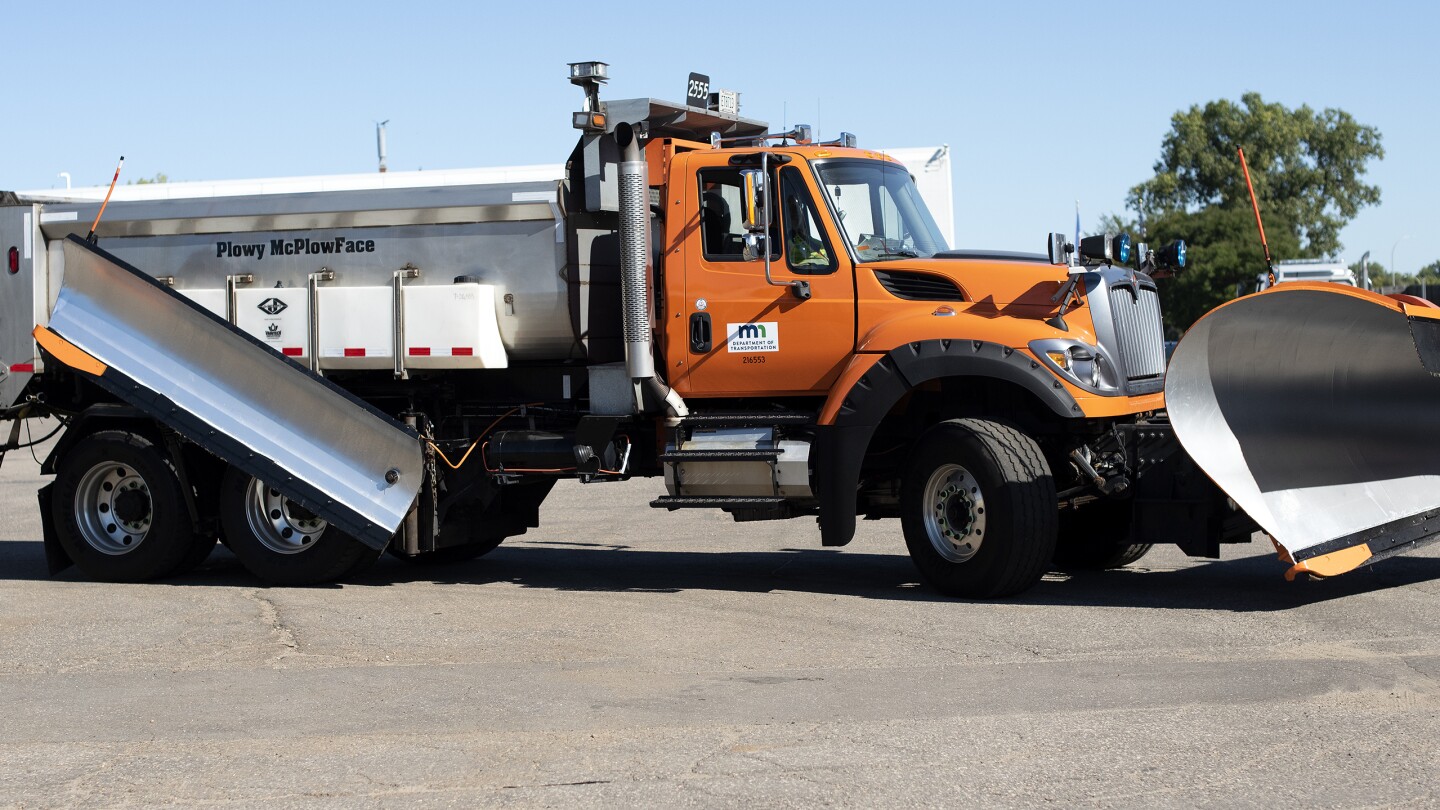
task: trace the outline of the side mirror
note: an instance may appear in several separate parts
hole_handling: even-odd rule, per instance
[[[763,258],[766,253],[766,236],[762,233],[754,232],[750,232],[745,235],[743,245],[743,257],[745,261],[754,261]]]
[[[1047,258],[1051,264],[1060,265],[1065,265],[1069,263],[1070,255],[1075,247],[1068,243],[1063,233],[1050,233],[1047,240]]]
[[[743,186],[741,198],[743,227],[750,233],[764,232],[770,222],[770,213],[768,207],[769,194],[766,173],[761,170],[748,169],[741,172]]]
[[[754,261],[765,258],[766,250],[765,237],[765,233],[747,233],[744,236],[744,248],[742,252],[744,256],[744,261]]]

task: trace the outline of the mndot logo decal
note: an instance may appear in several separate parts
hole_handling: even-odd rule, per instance
[[[779,350],[778,335],[778,322],[759,322],[755,323],[727,323],[727,351],[736,353],[775,352]]]

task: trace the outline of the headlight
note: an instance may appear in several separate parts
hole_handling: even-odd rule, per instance
[[[1032,341],[1029,345],[1031,351],[1065,379],[1090,392],[1113,397],[1121,393],[1116,366],[1099,348],[1076,339],[1060,338]]]
[[[1069,352],[1071,360],[1071,371],[1077,379],[1088,384],[1092,387],[1099,387],[1101,381],[1100,374],[1100,368],[1101,362],[1097,356],[1080,347],[1072,347]]]

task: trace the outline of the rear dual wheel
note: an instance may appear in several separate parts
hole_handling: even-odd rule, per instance
[[[59,461],[51,501],[51,516],[58,544],[82,572],[93,579],[114,582],[137,582],[185,573],[202,563],[214,546],[214,538],[196,534],[183,485],[169,455],[143,434],[124,430],[100,430],[80,439]]]
[[[273,585],[310,585],[333,581],[357,573],[374,562],[381,553],[339,529],[253,476],[232,467],[225,473],[220,498],[220,519],[227,545],[250,572]]]

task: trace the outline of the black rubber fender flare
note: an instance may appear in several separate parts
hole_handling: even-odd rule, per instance
[[[96,430],[111,428],[126,429],[135,429],[136,423],[144,423],[146,433],[158,434],[153,419],[137,408],[123,403],[94,403],[72,418],[60,438],[42,463],[41,474],[53,475],[57,463],[77,441]]]
[[[880,422],[904,396],[919,385],[942,378],[973,377],[999,379],[1022,387],[1062,419],[1083,418],[1084,414],[1073,397],[1052,373],[1028,354],[1006,345],[977,340],[939,339],[907,343],[888,351],[846,392],[833,424],[818,426],[814,448],[814,476],[820,508],[819,521],[823,546],[845,546],[853,537],[856,524],[857,491],[862,462]]]

